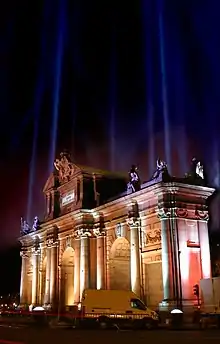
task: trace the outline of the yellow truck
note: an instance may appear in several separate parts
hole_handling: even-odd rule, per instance
[[[200,324],[201,328],[206,328],[215,326],[216,327],[220,328],[220,277],[215,277],[213,278],[209,278],[200,280],[200,295],[201,299],[200,312]]]
[[[131,291],[121,290],[104,290],[86,289],[83,293],[80,306],[81,310],[81,319],[87,322],[90,321],[95,322],[100,328],[119,327],[117,328],[123,327],[142,328],[151,329],[157,327],[159,320],[158,314],[154,311],[148,308],[140,299],[136,294]]]

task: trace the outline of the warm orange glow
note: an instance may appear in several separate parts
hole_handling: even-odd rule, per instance
[[[65,251],[62,258],[61,275],[62,282],[62,286],[61,291],[63,295],[63,299],[64,303],[66,306],[73,305],[74,303],[74,251],[72,247],[68,247]]]
[[[201,271],[200,254],[200,250],[195,248],[189,248],[189,257],[190,261],[189,270],[189,275],[188,292],[189,298],[195,298],[194,294],[193,293],[193,286],[199,283],[199,282],[201,278]]]

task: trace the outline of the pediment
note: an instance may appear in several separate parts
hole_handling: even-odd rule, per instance
[[[54,188],[56,185],[56,175],[55,177],[54,173],[51,173],[45,184],[44,189],[43,187],[43,192],[45,193],[50,190]]]

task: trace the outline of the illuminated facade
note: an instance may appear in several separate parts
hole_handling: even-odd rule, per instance
[[[44,221],[38,225],[36,218],[33,229],[26,229],[26,233],[20,237],[22,262],[20,298],[20,305],[43,305],[61,309],[78,304],[84,288],[111,289],[131,289],[151,307],[156,308],[164,300],[171,304],[175,300],[194,300],[193,287],[201,278],[211,277],[210,250],[207,223],[208,219],[207,200],[215,190],[199,185],[189,184],[187,178],[179,180],[161,176],[144,183],[139,191],[129,193],[125,192],[113,200],[105,201],[118,191],[126,188],[126,181],[124,177],[75,165],[63,156],[55,162],[57,172],[50,175],[44,189],[46,204],[46,213]]]

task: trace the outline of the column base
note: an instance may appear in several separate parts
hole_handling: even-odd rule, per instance
[[[159,310],[160,312],[167,311],[171,312],[174,309],[180,309],[184,312],[191,312],[197,309],[198,309],[198,305],[195,299],[183,299],[180,305],[180,301],[177,302],[175,299],[170,299],[168,300],[162,300],[160,304],[159,302]]]
[[[42,304],[44,305],[42,306],[45,310],[50,311],[52,307],[50,303],[48,304],[49,303],[44,303],[46,304]]]
[[[191,323],[193,318],[196,311],[198,311],[198,306],[195,301],[196,300],[183,300],[181,301],[181,305],[175,300],[163,300],[159,305],[159,311],[162,324],[163,323],[169,324],[170,320],[172,317],[171,311],[175,310],[173,309],[178,309],[182,311],[183,313],[184,322]]]
[[[20,303],[18,307],[20,310],[29,310],[29,304],[25,303]]]

